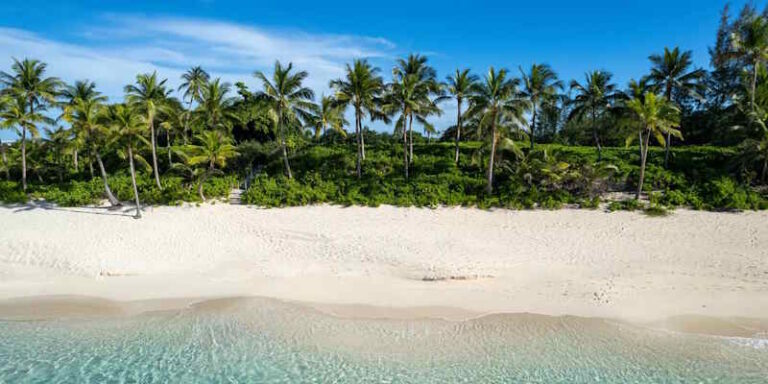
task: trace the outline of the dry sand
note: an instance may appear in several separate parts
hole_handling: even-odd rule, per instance
[[[579,210],[537,211],[484,210],[464,208],[427,209],[384,207],[377,208],[321,206],[264,210],[248,206],[214,205],[148,208],[143,219],[134,221],[128,212],[91,208],[55,208],[44,206],[0,207],[0,301],[0,312],[35,296],[69,295],[149,303],[132,308],[157,309],[182,305],[205,298],[259,296],[309,303],[337,315],[363,314],[370,317],[435,316],[449,318],[471,317],[486,313],[509,312],[605,317],[647,322],[682,316],[733,317],[768,319],[768,212],[716,213],[677,210],[669,217],[651,218],[638,213]],[[112,313],[126,313],[108,304],[79,303],[85,313],[100,305]],[[60,313],[61,307],[47,305],[47,310]]]

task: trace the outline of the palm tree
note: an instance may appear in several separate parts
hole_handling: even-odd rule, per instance
[[[135,218],[141,218],[141,205],[137,186],[135,166],[135,160],[143,165],[147,170],[151,170],[151,168],[144,158],[136,151],[139,145],[143,144],[150,145],[149,141],[144,137],[145,131],[145,125],[141,116],[128,106],[123,104],[117,104],[109,107],[105,115],[105,119],[111,130],[112,142],[118,144],[118,153],[120,157],[128,160],[133,192],[136,208]]]
[[[542,106],[554,104],[558,96],[558,91],[563,89],[563,85],[549,65],[545,64],[533,64],[527,73],[521,68],[519,69],[522,76],[522,88],[521,97],[527,101],[532,112],[531,116],[530,131],[530,148],[534,149],[536,122],[537,113]]]
[[[674,96],[680,94],[690,95],[701,100],[701,97],[697,91],[703,85],[701,81],[705,76],[707,72],[702,69],[691,69],[692,65],[692,51],[681,52],[678,46],[671,50],[665,46],[663,55],[654,54],[648,57],[652,64],[651,72],[648,77],[654,87],[659,91],[663,91],[664,97],[669,101],[673,101]],[[671,136],[668,132],[665,143],[665,161],[664,163],[665,169],[668,165],[669,151],[671,144]]]
[[[510,128],[515,125],[519,125],[523,120],[523,115],[525,107],[525,101],[520,99],[518,89],[519,79],[507,79],[508,72],[504,69],[496,70],[491,66],[484,80],[477,88],[477,92],[470,99],[470,107],[466,114],[470,116],[476,116],[478,120],[478,129],[490,129],[490,155],[487,174],[487,193],[491,194],[493,190],[493,179],[494,163],[499,134],[499,129],[502,124]]]
[[[643,99],[635,98],[627,102],[628,108],[633,111],[643,127],[641,133],[641,164],[637,190],[635,199],[639,200],[643,187],[644,177],[650,137],[653,135],[661,145],[665,145],[665,140],[664,136],[670,134],[682,139],[682,133],[673,127],[679,123],[680,115],[679,109],[670,101],[653,93],[647,93]]]
[[[383,80],[379,73],[379,68],[373,67],[365,60],[356,59],[351,66],[347,63],[346,70],[346,75],[344,79],[338,79],[330,81],[330,87],[336,91],[335,97],[339,105],[343,108],[350,105],[354,108],[355,122],[355,130],[357,141],[357,155],[356,170],[358,178],[362,178],[362,161],[364,157],[364,142],[362,120],[366,115],[372,120],[378,119],[387,120],[379,106],[384,88]]]
[[[31,113],[28,107],[28,99],[18,94],[17,96],[12,98],[0,115],[2,127],[6,129],[15,129],[21,138],[22,187],[26,191],[27,183],[27,142],[26,140],[28,131],[33,138],[39,137],[38,123],[46,121],[46,118],[38,112]]]
[[[398,79],[402,82],[404,78],[410,76],[414,91],[412,97],[415,104],[409,111],[407,116],[408,120],[409,156],[409,162],[413,162],[413,135],[412,124],[414,115],[418,116],[417,120],[424,124],[426,123],[426,117],[431,114],[439,114],[440,112],[436,105],[435,101],[430,100],[430,96],[435,95],[441,97],[442,85],[437,81],[436,70],[427,64],[427,57],[416,54],[410,54],[407,59],[398,59],[397,65],[393,70],[393,79]]]
[[[53,162],[55,164],[59,183],[63,181],[63,171],[65,168],[63,161],[65,154],[71,145],[73,135],[73,131],[60,126],[55,129],[51,129],[45,128],[46,137],[43,139],[46,145],[46,149],[51,153]]]
[[[572,109],[567,119],[582,118],[588,115],[591,121],[593,137],[598,153],[598,161],[602,160],[602,150],[597,121],[598,117],[602,116],[606,112],[612,107],[613,102],[621,98],[621,93],[616,91],[616,85],[611,82],[612,74],[609,72],[601,70],[596,70],[585,75],[585,81],[583,84],[573,80],[570,85],[571,91],[576,91],[576,95],[570,102]]]
[[[288,177],[292,179],[292,175],[287,153],[286,136],[284,130],[285,122],[308,121],[311,117],[311,112],[316,108],[313,103],[314,93],[310,88],[305,87],[301,84],[308,76],[308,72],[302,71],[292,73],[293,67],[292,62],[284,67],[280,62],[276,60],[271,82],[263,72],[257,71],[254,76],[262,82],[263,90],[256,94],[257,99],[268,101],[271,107],[277,116],[278,124],[278,135],[280,140],[285,169]]]
[[[167,100],[170,96],[170,90],[167,89],[165,84],[167,79],[159,80],[156,72],[149,74],[140,74],[136,76],[136,84],[125,86],[124,90],[126,94],[126,101],[138,110],[144,113],[146,124],[150,134],[153,172],[157,187],[162,189],[159,176],[159,172],[157,160],[157,153],[155,129],[154,122],[158,112],[165,110]]]
[[[204,202],[206,199],[203,193],[203,186],[208,177],[221,171],[215,167],[223,168],[226,164],[227,160],[238,155],[235,147],[232,143],[232,138],[219,131],[206,131],[194,137],[200,144],[186,146],[184,152],[187,158],[186,161],[189,166],[196,167],[195,173],[199,176],[198,187],[198,193]]]
[[[6,180],[10,180],[10,167],[6,151],[6,144],[0,140],[0,159],[1,157],[4,173],[5,171]],[[12,99],[7,95],[0,94],[0,118],[4,115],[6,111],[9,106]],[[0,129],[6,128],[4,123],[0,120]]]
[[[66,118],[72,125],[73,129],[82,134],[87,149],[91,158],[95,158],[98,166],[108,200],[112,206],[119,206],[120,202],[113,194],[108,184],[107,175],[100,153],[100,146],[104,144],[109,129],[103,123],[103,119],[104,105],[96,100],[87,100],[77,99]]]
[[[232,86],[226,82],[221,82],[220,77],[207,83],[202,87],[199,99],[199,105],[198,109],[207,127],[212,130],[228,130],[228,121],[231,116],[230,109],[235,100],[228,96]]]
[[[742,23],[739,23],[737,31],[731,35],[733,55],[743,60],[751,66],[750,100],[753,110],[756,106],[755,101],[755,96],[757,84],[757,79],[761,64],[768,59],[768,21],[763,15],[752,15],[750,19]]]
[[[412,121],[413,111],[419,109],[418,82],[418,78],[414,75],[405,75],[407,76],[395,77],[391,83],[387,85],[387,91],[382,100],[382,111],[390,115],[400,114],[395,123],[395,133],[400,132],[402,136],[403,144],[403,153],[404,175],[407,180],[409,177],[409,164],[410,164],[408,152],[408,121]]]
[[[446,77],[447,87],[446,87],[449,94],[455,98],[457,102],[457,119],[455,145],[455,162],[458,166],[459,160],[462,123],[462,103],[466,98],[470,97],[474,94],[474,90],[479,79],[476,75],[470,74],[469,69],[459,70],[458,68],[453,75]]]
[[[184,143],[186,145],[188,136],[190,116],[192,112],[192,103],[195,101],[200,101],[202,97],[203,89],[208,82],[210,77],[208,73],[199,66],[195,66],[186,71],[181,77],[183,81],[181,85],[179,86],[178,91],[183,91],[182,99],[187,100],[187,112],[184,121],[183,135]]]
[[[317,108],[316,113],[312,115],[310,122],[309,127],[314,130],[314,135],[315,139],[321,138],[320,136],[325,134],[328,127],[346,137],[346,133],[343,127],[348,123],[344,117],[342,108],[338,104],[337,100],[331,96],[322,96],[321,101]]]
[[[86,80],[80,80],[75,82],[73,86],[65,86],[61,93],[63,108],[62,118],[67,116],[68,110],[72,108],[77,100],[92,100],[103,103],[107,101],[107,97],[96,90],[96,83]],[[79,171],[79,150],[82,149],[83,139],[79,133],[75,130],[74,135],[71,141],[72,158],[75,171]]]
[[[50,104],[54,104],[56,96],[61,84],[60,80],[54,77],[45,77],[47,65],[37,60],[31,59],[20,61],[15,58],[12,67],[12,73],[0,72],[0,82],[5,88],[2,92],[26,99],[24,104],[28,113],[28,118],[33,119]],[[26,130],[32,126],[24,123],[21,138],[22,164],[22,180],[23,190],[27,189],[26,172]],[[17,99],[17,107],[20,106]]]

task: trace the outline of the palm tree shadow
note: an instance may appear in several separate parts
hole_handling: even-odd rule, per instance
[[[131,206],[105,207],[88,207],[87,209],[79,208],[72,208],[60,207],[52,203],[41,201],[35,201],[15,206],[14,213],[30,211],[38,209],[59,211],[94,215],[111,216],[135,217],[135,215],[127,212],[135,211],[135,207]]]

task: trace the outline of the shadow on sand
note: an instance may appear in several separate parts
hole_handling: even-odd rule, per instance
[[[135,212],[135,206],[103,206],[81,207],[61,207],[49,202],[41,201],[32,201],[24,204],[11,205],[7,206],[12,209],[14,213],[36,210],[36,209],[49,210],[95,215],[112,216],[121,216],[134,218],[135,214],[129,212]]]

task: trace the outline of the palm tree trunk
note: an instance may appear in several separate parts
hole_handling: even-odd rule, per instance
[[[413,161],[413,137],[412,132],[413,134],[412,125],[413,116],[412,112],[410,113],[409,114],[409,127],[408,131],[409,135],[409,162],[412,163]]]
[[[646,127],[646,135],[644,140],[643,140],[645,144],[641,143],[642,148],[641,159],[641,165],[640,172],[636,194],[636,200],[639,200],[642,192],[644,180],[644,176],[646,164],[650,135],[650,132]]]
[[[191,113],[192,97],[190,97],[188,104],[187,113],[186,111],[185,120],[183,134],[183,141],[184,145],[188,145],[188,134],[189,122]]]
[[[407,132],[406,125],[406,115],[404,112],[403,117],[402,132],[403,146],[403,150],[404,172],[406,180],[409,178],[409,171],[408,148]]]
[[[592,109],[592,120],[593,138],[595,142],[598,153],[598,161],[599,163],[602,159],[602,150],[597,127],[596,122],[596,113],[594,107]]]
[[[461,98],[457,98],[457,127],[456,131],[455,150],[455,164],[459,164],[460,145],[461,125],[462,124],[461,117]]]
[[[22,138],[21,142],[22,162],[22,185],[24,192],[27,188],[27,176],[26,153],[26,126],[22,126]]]
[[[751,103],[752,109],[754,110],[756,106],[755,103],[756,86],[757,82],[757,77],[759,69],[759,65],[760,63],[759,59],[756,59],[754,64],[753,65],[753,75],[751,81],[751,95],[750,93]]]
[[[6,180],[10,180],[10,174],[9,170],[5,144],[3,144],[0,140],[0,153],[5,171]]]
[[[109,201],[112,206],[119,206],[121,205],[119,201],[113,194],[110,188],[108,183],[107,176],[104,166],[98,151],[91,149],[92,153],[95,155],[100,171],[101,177],[103,181],[105,189],[106,194]]]
[[[199,195],[203,202],[207,201],[205,195],[204,197],[203,188],[204,184],[208,177],[212,172],[213,168],[209,166],[209,170],[203,173],[203,174],[198,185],[198,191]]]
[[[162,187],[160,182],[158,164],[157,160],[156,145],[156,140],[154,126],[151,114],[149,117],[149,123],[151,139],[152,154],[153,166],[153,172],[157,187],[162,191]]]
[[[765,184],[768,177],[768,153],[764,158],[762,170],[761,175],[761,184]]]
[[[287,150],[287,146],[285,136],[283,131],[283,127],[281,110],[278,107],[278,121],[279,125],[278,128],[281,141],[282,153],[285,168],[288,178],[292,180],[292,174],[288,158]]]
[[[536,116],[536,108],[535,103],[533,107],[532,117],[532,121],[530,131],[530,149],[532,150],[534,149],[535,141],[535,136]]]
[[[137,187],[135,170],[133,157],[132,146],[128,144],[128,153],[130,169],[132,185],[135,202],[136,208],[136,213],[135,218],[141,218],[141,206]]]
[[[79,172],[78,151],[77,149],[73,149],[73,165],[75,169],[75,172]]]
[[[167,129],[166,134],[166,141],[167,139],[166,147],[168,154],[169,167],[172,167],[173,165],[171,152],[170,137],[170,133]]]
[[[668,130],[666,137],[665,146],[665,151],[664,168],[667,169],[668,167],[669,158],[671,143],[671,135]],[[666,100],[669,102],[671,101],[672,87],[671,83],[668,83],[665,93]]]
[[[491,149],[490,154],[489,165],[487,175],[487,193],[490,195],[493,191],[493,176],[494,164],[496,145],[496,117],[494,114],[492,125]]]
[[[92,156],[89,156],[89,166],[90,178],[93,179],[94,177],[93,159]]]
[[[359,109],[356,109],[355,120],[356,139],[357,145],[357,152],[356,171],[358,179],[361,179],[362,175],[362,161],[363,157],[362,148],[362,137],[360,116]]]
[[[360,127],[359,131],[360,133],[360,140],[361,160],[365,160],[366,155],[365,154],[365,146],[364,135],[364,131],[362,123],[362,117],[359,117],[359,123],[358,123]]]

